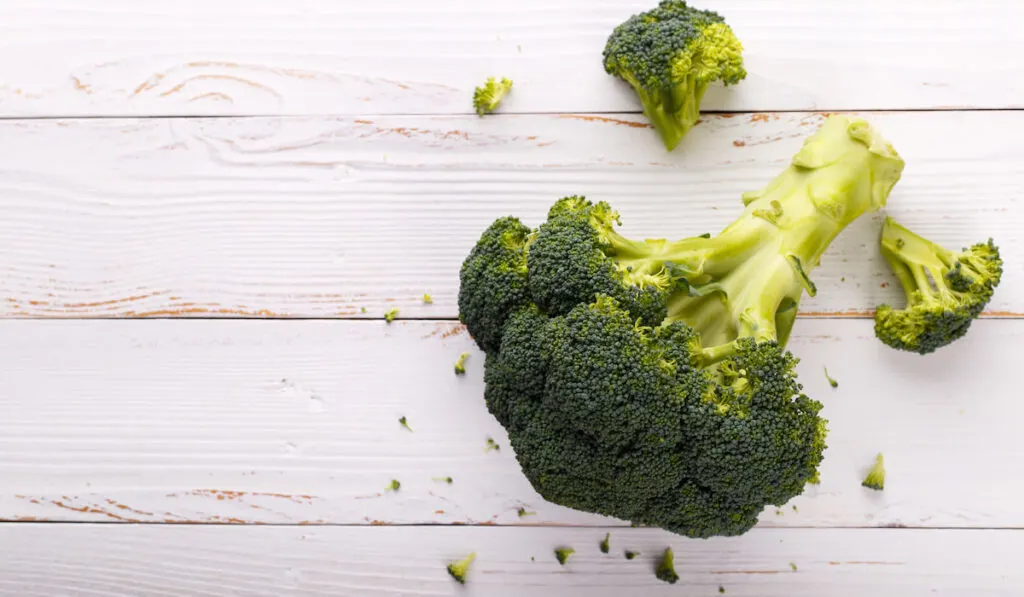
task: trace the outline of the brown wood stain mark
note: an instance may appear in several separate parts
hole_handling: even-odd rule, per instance
[[[379,520],[374,519],[368,523],[372,526],[387,526],[391,524],[391,523]]]
[[[435,514],[439,514],[441,515],[445,514],[445,511],[443,510],[435,510],[434,512]]]
[[[187,101],[190,103],[205,99],[213,99],[219,101],[226,101],[233,104],[234,102],[233,98],[225,93],[217,92],[209,92],[191,98]]]
[[[246,317],[262,317],[287,319],[290,315],[276,313],[266,309],[250,310],[243,308],[222,308],[192,307],[190,308],[172,308],[138,312],[134,311],[127,311],[123,314],[128,317],[142,318],[159,317],[174,317],[188,315],[230,315]]]
[[[756,575],[767,575],[778,574],[781,572],[777,570],[735,570],[731,571],[711,571],[710,574],[721,575],[737,574]]]
[[[231,81],[237,82],[251,87],[265,91],[280,98],[280,94],[267,86],[245,78],[232,75],[216,74],[204,74],[190,77],[166,91],[160,94],[161,97],[166,97],[181,91],[189,84],[194,81],[206,80]]]
[[[109,504],[121,510],[143,515],[148,516],[153,516],[154,513],[135,509],[108,498],[109,499],[104,500]]]
[[[81,513],[100,514],[119,521],[126,522],[141,522],[139,520],[123,517],[111,512],[90,505],[84,506],[73,506],[65,503],[59,500],[51,500],[52,504],[60,508]],[[71,500],[66,496],[61,496],[66,500]]]
[[[155,88],[165,76],[163,73],[157,73],[139,85],[134,91],[132,95],[136,96],[145,91]]]
[[[640,122],[614,118],[589,115],[568,114],[558,115],[558,118],[580,120],[591,122],[612,123],[610,124],[623,125],[632,128],[653,128],[648,122]]]
[[[767,113],[759,113],[750,115],[749,123],[763,122],[767,122],[771,119],[771,115]]]
[[[81,91],[87,94],[92,94],[93,92],[90,85],[83,83],[79,78],[75,76],[71,76],[71,79],[76,90]]]
[[[844,565],[905,565],[905,562],[897,562],[875,561],[847,561],[843,562],[835,561],[829,561],[828,564],[833,566]]]
[[[367,120],[357,119],[353,122],[357,124],[369,125],[373,125],[374,123],[373,121]]]
[[[746,142],[742,140],[734,140],[732,144],[736,147],[742,147],[746,146]]]
[[[131,296],[125,298],[105,300],[103,301],[72,303],[52,303],[51,305],[54,309],[65,310],[111,306],[140,301],[165,294],[165,292],[159,291],[146,294]]]

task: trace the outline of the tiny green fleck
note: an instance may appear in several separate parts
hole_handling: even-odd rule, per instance
[[[637,552],[626,550],[625,549],[624,553],[624,557],[628,560],[632,560],[641,554]]]
[[[897,239],[896,244],[897,249],[902,249],[905,245],[905,241],[902,239]]]
[[[793,505],[792,507],[793,511],[798,513],[798,509],[796,505]]]
[[[385,312],[384,317],[387,323],[393,322],[399,313],[399,311],[397,308],[393,308]]]
[[[610,531],[600,543],[599,547],[601,552],[607,554],[610,550]]]
[[[838,387],[838,381],[831,377],[828,372],[827,367],[824,367],[824,373],[826,378],[833,389]]]
[[[494,451],[500,451],[500,447],[492,438],[488,437],[486,443],[485,452]]]
[[[776,509],[775,514],[778,516],[784,516],[784,511],[780,509]]]
[[[360,312],[366,314],[367,312],[367,308],[364,306],[362,306]]]
[[[449,484],[453,484],[453,478],[449,476],[447,477],[434,477],[433,480],[437,482],[441,482]]]
[[[431,295],[425,293],[422,298],[423,303],[426,304],[433,304],[433,299]]]
[[[398,480],[392,479],[390,484],[387,486],[386,490],[389,491],[397,491],[401,488],[401,484]]]
[[[727,593],[726,592],[725,587],[720,585],[718,588],[718,592],[721,594]]]
[[[569,557],[575,553],[575,550],[570,547],[565,548],[561,548],[555,549],[554,553],[556,558],[560,565],[564,566]]]
[[[845,282],[845,277],[841,277],[841,282]]]
[[[466,373],[465,364],[466,361],[471,354],[467,352],[460,353],[460,355],[454,365],[454,370],[457,375],[463,375]]]
[[[401,416],[398,420],[401,426],[411,432],[413,431],[409,425],[408,424],[407,419],[405,416]]]
[[[798,569],[797,565],[795,563],[791,562],[789,564],[790,568],[791,566],[792,571],[796,572]]]
[[[536,512],[531,511],[527,511],[524,507],[520,507],[519,509],[518,507],[517,513],[520,518],[527,516],[531,516],[536,514]]]

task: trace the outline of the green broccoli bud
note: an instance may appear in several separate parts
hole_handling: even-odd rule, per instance
[[[432,480],[449,484],[453,484],[453,478],[449,476],[447,477],[434,477]]]
[[[463,375],[466,373],[465,364],[466,361],[470,355],[467,351],[460,354],[460,355],[454,365],[454,370],[457,375]]]
[[[409,425],[408,424],[407,419],[405,416],[401,416],[398,420],[401,426],[411,432],[413,431]]]
[[[487,79],[484,85],[476,88],[473,97],[473,105],[475,110],[479,116],[483,116],[494,111],[507,93],[512,89],[513,82],[507,78],[503,78],[499,81],[492,77]]]
[[[839,384],[838,385],[838,381],[831,377],[828,372],[827,367],[824,370],[825,377],[832,388],[837,388]]]
[[[531,516],[536,514],[536,512],[531,511],[527,511],[524,507],[520,507],[517,511],[518,516],[521,518],[528,516]]]
[[[791,562],[790,561],[789,565],[794,573],[795,572],[799,569],[795,563]]]
[[[570,547],[563,548],[558,548],[554,550],[555,556],[560,565],[564,566],[569,557],[575,553],[574,549]]]
[[[423,303],[428,305],[433,304],[433,299],[431,295],[425,293],[422,298]]]
[[[875,334],[884,343],[896,349],[926,354],[962,338],[985,308],[1001,280],[1003,266],[999,251],[991,239],[956,252],[950,251],[916,234],[887,217],[883,226],[881,238],[882,253],[904,290],[907,304],[901,311],[886,304],[877,306],[875,317]]]
[[[628,550],[624,550],[624,555],[625,559],[630,560],[632,560],[641,555],[640,552],[636,552]]]
[[[392,479],[390,483],[385,490],[388,491],[393,491],[397,492],[400,488],[401,484],[398,480]]]
[[[662,558],[659,562],[656,568],[656,577],[660,580],[672,584],[676,583],[680,579],[674,568],[674,556],[671,548],[666,548]]]
[[[884,489],[885,477],[885,472],[883,454],[879,453],[876,457],[875,464],[862,482],[862,486],[875,490],[880,491]]]
[[[384,315],[384,319],[389,324],[395,320],[399,313],[399,309],[393,308],[386,311]]]
[[[360,308],[360,312],[364,314],[368,312],[367,308],[364,306]]]
[[[475,552],[470,554],[465,558],[456,562],[450,563],[447,567],[448,572],[459,584],[465,584],[467,574],[471,563],[472,563],[476,556]]]
[[[611,33],[604,51],[604,65],[606,72],[622,79],[631,85],[639,97],[645,114],[661,136],[666,147],[671,151],[696,123],[700,113],[700,105],[707,88],[712,82],[721,81],[727,86],[737,83],[746,77],[742,56],[743,46],[719,14],[690,7],[682,0],[663,0],[657,8],[631,17]]]
[[[722,587],[721,584],[718,588],[718,592],[721,594],[725,594],[726,592],[726,590],[723,585]]]
[[[601,541],[599,545],[601,552],[607,554],[610,550],[610,533],[606,533],[605,538]]]
[[[484,452],[495,451],[500,451],[500,446],[492,438],[488,437],[486,443]]]

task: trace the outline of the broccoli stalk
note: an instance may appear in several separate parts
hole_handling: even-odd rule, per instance
[[[606,535],[599,545],[600,551],[605,554],[609,553],[610,549],[610,533],[606,533]]]
[[[455,580],[461,584],[465,584],[466,578],[470,564],[472,563],[476,556],[475,552],[470,554],[465,558],[456,562],[450,563],[447,567],[447,571]]]
[[[670,584],[675,583],[680,579],[674,568],[674,555],[671,548],[666,548],[662,558],[659,562],[656,568],[656,577],[661,580]]]
[[[720,80],[726,85],[735,84],[746,77],[742,56],[742,45],[721,16],[713,12],[691,8],[682,0],[663,0],[656,9],[631,17],[615,29],[609,38],[604,53],[605,70],[630,84],[640,99],[644,112],[669,150],[674,149],[699,118],[701,102],[709,84]]]
[[[883,455],[880,452],[876,457],[875,464],[862,482],[862,486],[879,491],[884,490],[885,472]]]
[[[492,77],[487,79],[484,85],[475,88],[473,99],[473,105],[475,110],[479,116],[483,116],[494,111],[507,93],[512,89],[513,82],[507,78],[503,78],[499,81]]]
[[[883,226],[881,238],[881,251],[903,288],[908,306],[901,311],[883,303],[876,309],[875,334],[882,342],[897,349],[926,354],[949,344],[965,335],[973,322],[985,308],[1001,279],[1002,263],[998,249],[991,239],[956,252],[948,250],[914,233],[888,217]]]
[[[454,371],[456,375],[462,375],[466,374],[465,363],[471,354],[467,352],[462,352],[454,364]]]

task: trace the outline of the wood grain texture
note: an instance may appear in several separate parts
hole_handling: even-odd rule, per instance
[[[483,229],[497,216],[513,213],[535,226],[556,198],[575,193],[610,202],[622,212],[626,235],[679,237],[720,230],[741,211],[740,194],[768,182],[823,120],[821,114],[785,113],[709,117],[689,135],[678,152],[667,155],[640,117],[559,115],[498,117],[428,117],[62,120],[0,122],[0,211],[0,256],[0,317],[380,317],[386,308],[399,307],[401,317],[454,318],[459,266]],[[1024,252],[1019,235],[1024,219],[1019,190],[1024,184],[1024,138],[1007,132],[1024,128],[1024,112],[879,113],[868,116],[904,156],[909,166],[891,198],[888,213],[938,242],[956,247],[994,236],[1003,251],[1008,269],[990,307],[992,315],[1015,316],[1024,312]],[[813,275],[820,294],[800,304],[805,313],[864,316],[879,302],[902,300],[897,285],[876,250],[880,213],[857,221],[837,240]],[[434,305],[422,305],[423,292],[433,294]]]
[[[314,524],[620,525],[625,523],[546,504],[521,474],[501,427],[488,415],[482,399],[482,355],[473,351],[465,377],[454,376],[452,363],[472,342],[457,324],[442,322],[240,321],[9,321],[0,323],[0,362],[0,519],[22,521]],[[767,509],[760,519],[765,526],[1024,527],[1019,498],[1024,448],[1016,432],[1024,407],[1016,389],[1016,348],[1024,339],[1024,322],[983,320],[964,340],[926,359],[892,351],[873,338],[870,321],[801,319],[789,347],[802,359],[800,373],[807,392],[823,402],[831,430],[820,484],[785,506]],[[884,493],[861,488],[860,482],[879,450],[886,454],[889,477]],[[837,391],[828,388],[824,367],[841,383]],[[484,451],[489,436],[502,447],[497,453]],[[393,478],[402,482],[399,492],[384,491]],[[455,480],[451,486],[432,479],[449,476]],[[537,514],[520,519],[518,507]],[[405,415],[413,433],[398,425]]]
[[[581,597],[642,597],[662,595],[718,595],[721,586],[729,596],[784,597],[912,597],[941,594],[987,597],[1019,595],[1024,578],[1018,557],[1024,545],[1023,531],[962,530],[762,529],[734,539],[686,540],[652,529],[612,529],[610,554],[598,552],[603,529],[558,529],[286,527],[274,528],[0,524],[0,590],[4,595],[137,597],[246,595],[255,597],[302,596],[359,597],[414,595]],[[653,574],[656,558],[668,546],[672,546],[680,580],[675,586],[660,582]],[[446,565],[472,552],[478,553],[464,587],[455,583],[446,573]],[[563,568],[554,560],[553,548],[572,545],[577,551]],[[630,562],[621,555],[624,548],[642,552]]]
[[[600,55],[611,30],[633,13],[652,8],[653,0],[526,0],[512,4],[496,2],[390,0],[374,4],[312,0],[252,0],[240,11],[234,0],[191,0],[167,4],[124,0],[8,0],[0,5],[0,32],[4,50],[0,62],[0,114],[9,116],[468,113],[473,88],[489,76],[508,76],[517,82],[503,112],[603,111],[639,111],[639,104],[626,85],[604,73]],[[713,110],[772,110],[1020,107],[1024,91],[1023,40],[1019,34],[1024,4],[1003,0],[868,1],[855,3],[811,0],[704,0],[699,6],[722,12],[745,45],[749,78],[734,89],[712,88],[704,105]]]

